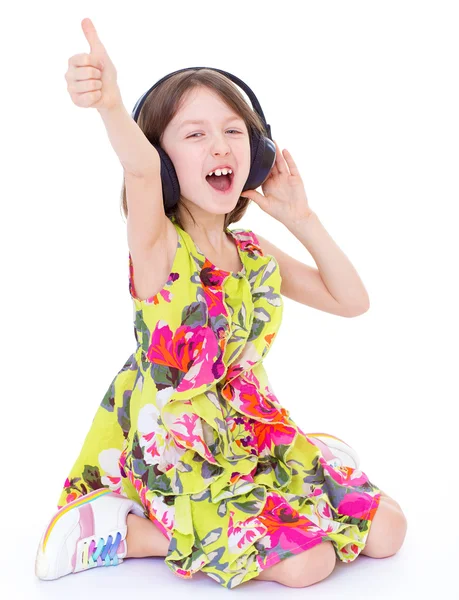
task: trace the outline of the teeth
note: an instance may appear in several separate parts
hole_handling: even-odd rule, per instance
[[[218,176],[223,175],[221,174],[225,175],[231,173],[231,174],[233,173],[231,169],[227,169],[225,168],[223,169],[217,169],[216,171],[210,172],[207,176],[214,174]]]

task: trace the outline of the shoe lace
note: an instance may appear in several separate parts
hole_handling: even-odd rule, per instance
[[[117,550],[122,538],[121,533],[118,531],[114,542],[112,535],[109,535],[106,541],[104,537],[100,537],[97,546],[93,538],[90,543],[86,542],[83,546],[82,563],[85,568],[96,566],[105,566],[118,565],[120,561],[117,552]]]

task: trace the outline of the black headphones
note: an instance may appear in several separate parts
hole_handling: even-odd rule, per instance
[[[146,93],[141,96],[134,107],[131,115],[136,123],[145,100],[154,88],[173,75],[177,73],[193,69],[210,69],[222,73],[244,90],[250,99],[253,108],[261,118],[266,129],[268,137],[261,135],[259,131],[250,129],[251,166],[248,177],[242,191],[257,188],[265,181],[274,164],[276,156],[276,148],[272,139],[270,126],[266,121],[260,105],[254,93],[244,82],[235,76],[225,71],[210,67],[190,67],[175,71],[163,77],[150,88]],[[161,164],[161,174],[163,198],[165,209],[170,209],[178,203],[180,196],[180,188],[176,172],[172,162],[168,155],[159,145],[153,144],[160,156]]]

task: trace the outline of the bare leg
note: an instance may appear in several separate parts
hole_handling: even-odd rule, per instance
[[[166,556],[168,551],[169,541],[154,524],[151,520],[129,513],[127,516],[127,523],[128,529],[126,538],[127,548],[127,553],[126,558],[138,557]]]

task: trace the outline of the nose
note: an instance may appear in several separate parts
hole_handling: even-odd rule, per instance
[[[231,150],[229,145],[228,140],[221,136],[215,136],[211,145],[211,151],[213,155],[223,156],[229,154]]]

